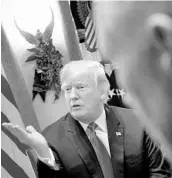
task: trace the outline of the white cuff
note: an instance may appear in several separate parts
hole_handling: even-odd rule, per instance
[[[60,169],[58,164],[56,164],[54,156],[52,151],[49,147],[49,150],[50,158],[44,158],[39,156],[37,152],[38,159],[47,165],[51,167],[55,170],[59,170]]]

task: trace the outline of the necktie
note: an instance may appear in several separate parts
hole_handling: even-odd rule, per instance
[[[111,160],[109,155],[104,145],[101,141],[96,135],[96,132],[95,131],[98,127],[98,125],[93,122],[89,124],[86,130],[86,132],[91,143],[95,151],[100,165],[104,176],[104,178],[114,178],[112,166]]]

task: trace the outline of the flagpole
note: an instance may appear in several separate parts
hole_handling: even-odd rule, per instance
[[[13,94],[19,111],[22,119],[25,126],[31,125],[39,132],[41,131],[39,123],[36,116],[35,112],[33,108],[31,97],[28,91],[28,89],[27,87],[20,68],[15,59],[8,40],[4,30],[3,26],[1,26],[1,53],[2,51],[1,61],[10,86]]]
[[[65,40],[69,56],[70,60],[79,60],[83,59],[82,56],[82,54],[79,45],[79,41],[78,36],[77,36],[73,19],[71,15],[69,4],[70,3],[66,0],[67,1],[61,1],[59,0],[58,3],[60,8],[62,20],[63,22],[63,28]]]

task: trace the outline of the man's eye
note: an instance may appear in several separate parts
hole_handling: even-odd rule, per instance
[[[82,86],[78,86],[77,89],[84,89],[86,87]]]
[[[71,89],[72,88],[65,88],[65,91],[69,92]]]

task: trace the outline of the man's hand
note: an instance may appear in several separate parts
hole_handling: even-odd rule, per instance
[[[46,158],[50,158],[49,149],[49,147],[45,138],[39,133],[35,130],[33,126],[27,126],[26,129],[21,128],[19,125],[14,125],[11,123],[3,123],[2,126],[3,126],[7,129],[23,143],[24,143],[33,149],[37,151],[37,154],[41,157]]]

